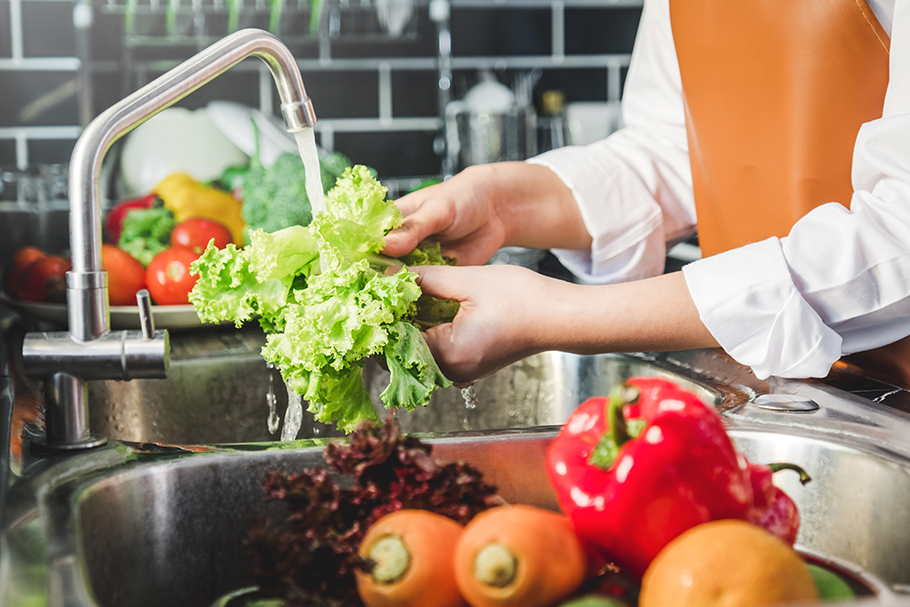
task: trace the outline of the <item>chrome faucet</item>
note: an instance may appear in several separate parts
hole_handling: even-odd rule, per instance
[[[98,380],[166,377],[169,360],[169,341],[167,331],[155,331],[147,294],[139,294],[139,303],[142,331],[110,332],[107,274],[102,268],[100,173],[104,155],[117,139],[246,58],[258,57],[266,63],[277,85],[283,118],[289,132],[297,132],[315,126],[316,120],[311,101],[306,94],[299,68],[288,48],[274,36],[262,30],[248,29],[229,35],[122,100],[99,115],[87,126],[76,143],[71,160],[69,185],[72,270],[66,275],[69,331],[26,334],[23,345],[23,361],[27,375],[45,378],[45,417],[47,446],[52,449],[69,450],[93,447],[103,443],[105,438],[91,434],[88,423],[87,380]]]

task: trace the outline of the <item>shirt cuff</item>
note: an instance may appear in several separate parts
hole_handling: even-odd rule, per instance
[[[592,237],[591,251],[553,250],[560,262],[584,282],[599,284],[635,280],[660,274],[664,268],[666,247],[661,208],[639,180],[627,176],[628,168],[606,148],[598,144],[586,147],[570,146],[551,151],[525,161],[546,167],[554,172],[572,193],[587,231]]]
[[[704,324],[723,349],[738,362],[752,368],[760,380],[772,376],[799,378],[810,377],[824,377],[841,354],[842,338],[827,325],[801,295],[792,279],[778,238],[772,238],[687,264],[683,269],[688,288]]]

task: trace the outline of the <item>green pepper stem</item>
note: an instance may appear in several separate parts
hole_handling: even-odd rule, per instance
[[[805,485],[811,481],[812,479],[804,469],[797,465],[789,463],[774,463],[766,465],[774,474],[782,470],[791,470],[797,472],[799,476],[799,481],[801,485]]]
[[[627,386],[621,385],[614,388],[611,392],[606,412],[606,417],[610,427],[600,438],[597,445],[589,457],[588,463],[608,471],[615,461],[621,447],[639,434],[642,428],[638,428],[638,433],[631,432],[628,424],[623,413],[623,407],[631,402],[628,398],[629,392]]]

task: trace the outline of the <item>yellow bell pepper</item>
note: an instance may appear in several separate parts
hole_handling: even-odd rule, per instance
[[[241,247],[244,243],[246,225],[241,214],[241,203],[230,194],[221,190],[207,186],[182,173],[174,173],[163,180],[153,189],[153,193],[162,199],[165,207],[173,213],[178,223],[194,217],[200,217],[223,224],[230,232],[234,243]]]

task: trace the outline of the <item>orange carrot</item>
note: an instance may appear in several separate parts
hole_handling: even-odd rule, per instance
[[[356,580],[358,592],[366,607],[464,607],[465,602],[457,588],[453,573],[453,557],[456,543],[463,530],[462,525],[444,516],[424,510],[405,509],[386,515],[375,522],[366,533],[359,550],[360,556],[374,560],[375,566],[371,573],[356,572]]]
[[[474,607],[542,607],[552,605],[576,591],[586,579],[588,571],[588,559],[569,519],[560,513],[524,505],[504,505],[482,512],[469,522],[461,536],[455,551],[455,577],[462,595]]]

